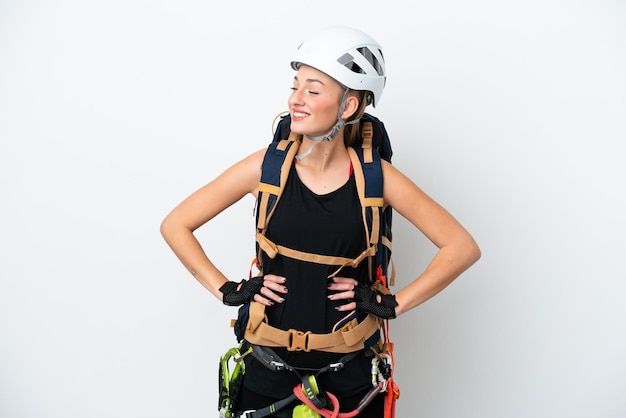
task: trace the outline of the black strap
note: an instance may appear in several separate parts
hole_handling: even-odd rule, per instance
[[[348,362],[356,357],[360,354],[360,351],[351,352],[341,357],[338,361],[331,363],[324,367],[319,369],[311,368],[297,368],[289,365],[272,350],[271,348],[247,343],[252,349],[251,353],[253,357],[270,370],[275,371],[281,371],[286,370],[294,372],[299,378],[303,378],[298,371],[315,372],[316,376],[329,371],[335,372],[341,370]]]
[[[262,418],[273,414],[287,406],[298,398],[292,393],[291,395],[264,408],[253,411],[245,412],[237,417],[254,418]]]

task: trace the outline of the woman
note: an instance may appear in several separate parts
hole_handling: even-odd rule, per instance
[[[239,283],[228,280],[207,257],[193,232],[249,193],[257,197],[262,163],[266,149],[261,149],[236,163],[212,181],[185,199],[162,221],[161,232],[167,243],[193,276],[219,300],[228,305],[237,306],[253,301],[264,305],[268,324],[283,330],[292,329],[324,334],[332,331],[336,323],[354,310],[383,319],[395,318],[418,306],[439,292],[479,259],[480,251],[473,238],[453,217],[394,166],[383,161],[384,202],[409,221],[438,247],[438,251],[424,271],[394,295],[383,296],[367,287],[368,273],[364,263],[343,269],[331,279],[327,279],[337,267],[307,262],[279,255],[275,258],[263,257],[263,276]],[[296,72],[288,102],[292,131],[301,135],[302,139],[282,196],[267,228],[267,237],[274,242],[303,251],[352,257],[364,250],[365,235],[348,146],[358,132],[358,121],[368,104],[378,105],[385,83],[384,62],[379,44],[363,32],[348,27],[334,27],[320,32],[301,45],[292,64]],[[235,408],[240,412],[261,409],[289,395],[301,379],[295,372],[270,370],[255,357],[247,356],[242,393]],[[349,360],[340,371],[318,375],[320,387],[337,396],[342,411],[352,411],[371,388],[371,354],[364,348]],[[277,357],[299,370],[317,370],[342,358],[343,354],[321,351],[290,351],[285,348],[274,348]],[[367,405],[358,417],[383,417],[383,396],[378,396]]]

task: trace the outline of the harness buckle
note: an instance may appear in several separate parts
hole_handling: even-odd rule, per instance
[[[336,362],[338,363],[333,363],[329,364],[328,369],[331,371],[335,372],[339,371],[344,367],[344,363],[342,362]]]
[[[287,370],[287,366],[283,363],[273,360],[269,363],[270,368],[275,371],[280,371]]]
[[[298,330],[292,329],[287,330],[290,334],[289,341],[289,345],[287,348],[288,351],[302,351],[309,352],[312,350],[308,346],[309,339],[308,338],[312,331],[303,332]]]

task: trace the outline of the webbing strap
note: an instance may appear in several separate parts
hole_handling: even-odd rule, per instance
[[[239,418],[262,418],[273,415],[278,411],[287,406],[298,398],[292,393],[291,395],[264,408],[253,411],[246,411],[239,416]]]
[[[380,207],[381,209],[384,205],[384,198],[380,197],[381,198],[371,197],[366,197],[365,196],[364,201],[365,206],[376,207]]]
[[[257,214],[258,212],[257,230],[263,231],[266,227],[267,221],[271,216],[275,208],[275,204],[281,196],[285,182],[289,174],[289,170],[300,144],[296,141],[297,135],[292,133],[288,140],[282,140],[276,143],[271,144],[266,153],[263,163],[264,167],[276,167],[280,163],[280,168],[273,172],[268,172],[267,178],[262,177],[259,187],[259,193],[260,199],[258,203]]]
[[[364,169],[363,165],[356,151],[351,146],[348,150],[354,169],[354,174],[358,193],[362,208],[362,213],[363,221],[369,241],[370,248],[373,248],[373,255],[376,255],[376,248],[380,238],[380,215],[384,202],[383,196],[375,197],[370,197],[366,196],[366,187]],[[368,268],[370,277],[374,277],[374,264],[370,262]],[[372,220],[368,223],[368,216]]]
[[[259,183],[259,192],[261,192],[271,194],[276,196],[280,194],[280,187],[278,186],[265,183],[260,182],[262,183]]]
[[[259,246],[268,256],[273,259],[279,254],[293,259],[325,265],[338,266],[337,270],[328,276],[328,278],[334,277],[343,268],[349,266],[355,268],[365,259],[369,256],[375,255],[376,251],[376,246],[371,246],[360,254],[355,258],[341,257],[306,252],[289,248],[284,246],[278,245],[273,242],[260,232],[257,232],[256,239]]]
[[[266,223],[267,209],[269,197],[269,193],[262,193],[260,201],[258,204],[257,212],[258,214],[258,221],[257,228],[261,228]],[[265,190],[262,190],[262,186],[270,186],[263,183],[260,183],[259,188],[260,193]]]
[[[396,273],[395,264],[393,257],[389,257],[389,261],[391,265],[391,275],[387,274],[389,282],[389,286],[394,286],[395,284],[395,277]],[[392,243],[387,236],[382,236],[381,239],[382,244],[388,248],[391,253],[392,250]]]
[[[285,151],[287,148],[289,144],[290,140],[289,139],[287,140],[282,140],[278,142],[276,149],[281,151]]]
[[[364,151],[364,162],[369,163],[373,162],[372,148],[373,134],[373,126],[372,122],[363,122],[361,129],[362,143],[362,147]]]
[[[388,237],[383,236],[382,238],[382,242],[391,252],[392,248],[392,244],[391,239],[390,241]]]
[[[284,330],[271,326],[264,322],[265,314],[265,305],[254,301],[250,303],[249,317],[244,336],[247,341],[254,344],[271,347],[286,347],[288,351],[306,351],[317,350],[338,353],[348,353],[364,349],[366,340],[379,330],[379,319],[369,314],[361,323],[354,319],[335,332],[324,334],[315,334],[309,331],[305,332],[293,329]]]
[[[389,278],[389,284],[390,286],[394,286],[395,284],[395,278],[396,272],[395,263],[393,257],[390,257],[391,269],[391,274]]]

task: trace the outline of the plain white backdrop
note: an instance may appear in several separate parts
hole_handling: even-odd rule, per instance
[[[483,259],[440,295],[390,324],[396,347],[396,378],[402,391],[398,406],[398,417],[457,418],[626,418],[626,297],[625,238],[626,6],[622,1],[594,0],[388,2],[370,1],[263,2],[40,0],[1,0],[0,15],[0,416],[4,418],[156,418],[217,416],[217,358],[236,342],[228,323],[236,311],[220,304],[187,273],[158,234],[160,221],[175,204],[237,160],[267,144],[271,137],[272,119],[285,108],[293,74],[287,63],[301,41],[320,27],[345,23],[366,30],[383,45],[388,67],[388,85],[378,108],[370,111],[385,122],[394,146],[394,163],[447,208],[473,233],[483,250]],[[250,196],[197,232],[208,254],[233,281],[246,277],[253,254],[253,200]],[[429,242],[397,216],[394,241],[398,288],[417,277],[435,251]]]

